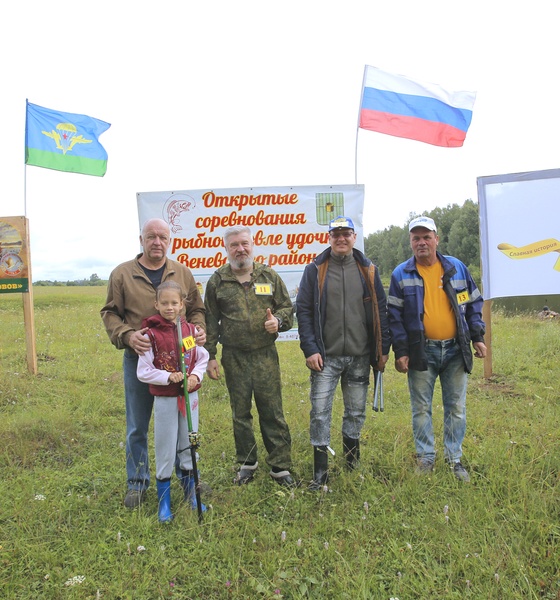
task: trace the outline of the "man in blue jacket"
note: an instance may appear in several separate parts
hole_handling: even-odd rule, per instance
[[[347,217],[341,216],[329,222],[329,247],[319,255],[305,268],[299,288],[296,305],[300,343],[310,374],[311,389],[310,436],[314,452],[314,475],[309,489],[320,490],[328,481],[328,451],[334,454],[330,446],[330,435],[333,401],[338,382],[341,381],[344,409],[342,428],[343,448],[348,468],[356,467],[360,455],[359,438],[365,419],[367,394],[371,366],[380,371],[384,370],[390,348],[390,340],[386,306],[386,296],[377,269],[363,253],[355,249],[356,235],[353,221]]]
[[[420,216],[409,223],[410,243],[414,256],[396,267],[391,278],[388,301],[389,319],[396,370],[407,374],[412,413],[412,425],[417,457],[416,473],[427,474],[433,472],[435,461],[435,447],[432,420],[432,403],[435,381],[439,377],[441,386],[444,415],[444,457],[459,481],[470,482],[469,474],[461,462],[463,441],[466,430],[466,395],[468,374],[472,371],[473,361],[471,341],[477,358],[485,358],[487,350],[484,341],[485,325],[482,319],[483,298],[466,266],[454,257],[441,255],[437,250],[439,239],[435,222],[430,217]]]

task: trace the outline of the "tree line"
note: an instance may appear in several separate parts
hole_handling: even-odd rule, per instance
[[[454,256],[461,260],[469,269],[476,282],[480,285],[481,274],[480,259],[479,212],[477,203],[468,198],[463,205],[453,204],[443,208],[437,208],[425,214],[434,220],[438,228],[438,233],[440,240],[438,249],[440,253]],[[421,214],[411,213],[404,227],[392,226],[369,235],[364,240],[365,254],[378,268],[384,283],[388,284],[392,272],[397,265],[406,260],[412,255],[409,239],[408,223]]]
[[[41,286],[45,287],[52,286],[103,286],[107,285],[107,280],[102,280],[98,275],[94,273],[90,277],[89,279],[75,280],[69,280],[65,282],[62,281],[40,280],[33,283],[34,286]]]

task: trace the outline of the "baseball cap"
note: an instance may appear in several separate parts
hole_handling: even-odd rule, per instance
[[[350,218],[343,216],[338,216],[338,217],[330,221],[329,228],[329,232],[335,229],[349,228],[350,229],[355,230],[354,223]]]
[[[409,232],[416,227],[422,227],[437,233],[437,227],[433,219],[429,217],[425,216],[421,216],[412,220],[409,224]]]

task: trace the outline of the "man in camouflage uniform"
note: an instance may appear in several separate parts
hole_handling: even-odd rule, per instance
[[[275,342],[279,331],[289,330],[293,322],[293,308],[285,284],[274,270],[253,260],[253,242],[250,229],[246,227],[233,227],[225,231],[224,242],[229,262],[214,273],[207,283],[205,294],[207,337],[206,347],[210,356],[207,369],[208,377],[218,379],[220,373],[216,355],[218,342],[222,343],[222,360],[232,411],[237,460],[240,467],[234,482],[240,486],[252,480],[258,465],[256,440],[253,431],[251,409],[253,395],[256,404],[263,441],[268,455],[265,462],[271,467],[270,476],[281,485],[291,487],[297,485],[291,474],[291,439],[289,429],[283,414],[280,369]]]

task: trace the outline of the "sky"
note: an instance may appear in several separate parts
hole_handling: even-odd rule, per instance
[[[477,177],[557,168],[560,133],[558,66],[559,46],[555,2],[538,0],[528,3],[480,0],[460,4],[446,0],[383,2],[375,0],[285,0],[279,3],[262,0],[171,0],[158,3],[141,0],[55,1],[4,3],[0,9],[1,96],[2,131],[0,217],[25,216],[29,219],[32,280],[48,279],[62,281],[89,278],[93,273],[105,280],[115,266],[140,252],[136,192],[280,186],[361,184],[365,185],[364,235],[408,222],[409,216],[477,198]],[[365,64],[454,90],[476,91],[472,122],[463,148],[443,148],[356,128]],[[24,166],[25,100],[59,111],[86,114],[112,124],[99,140],[108,152],[108,170],[103,178]]]

